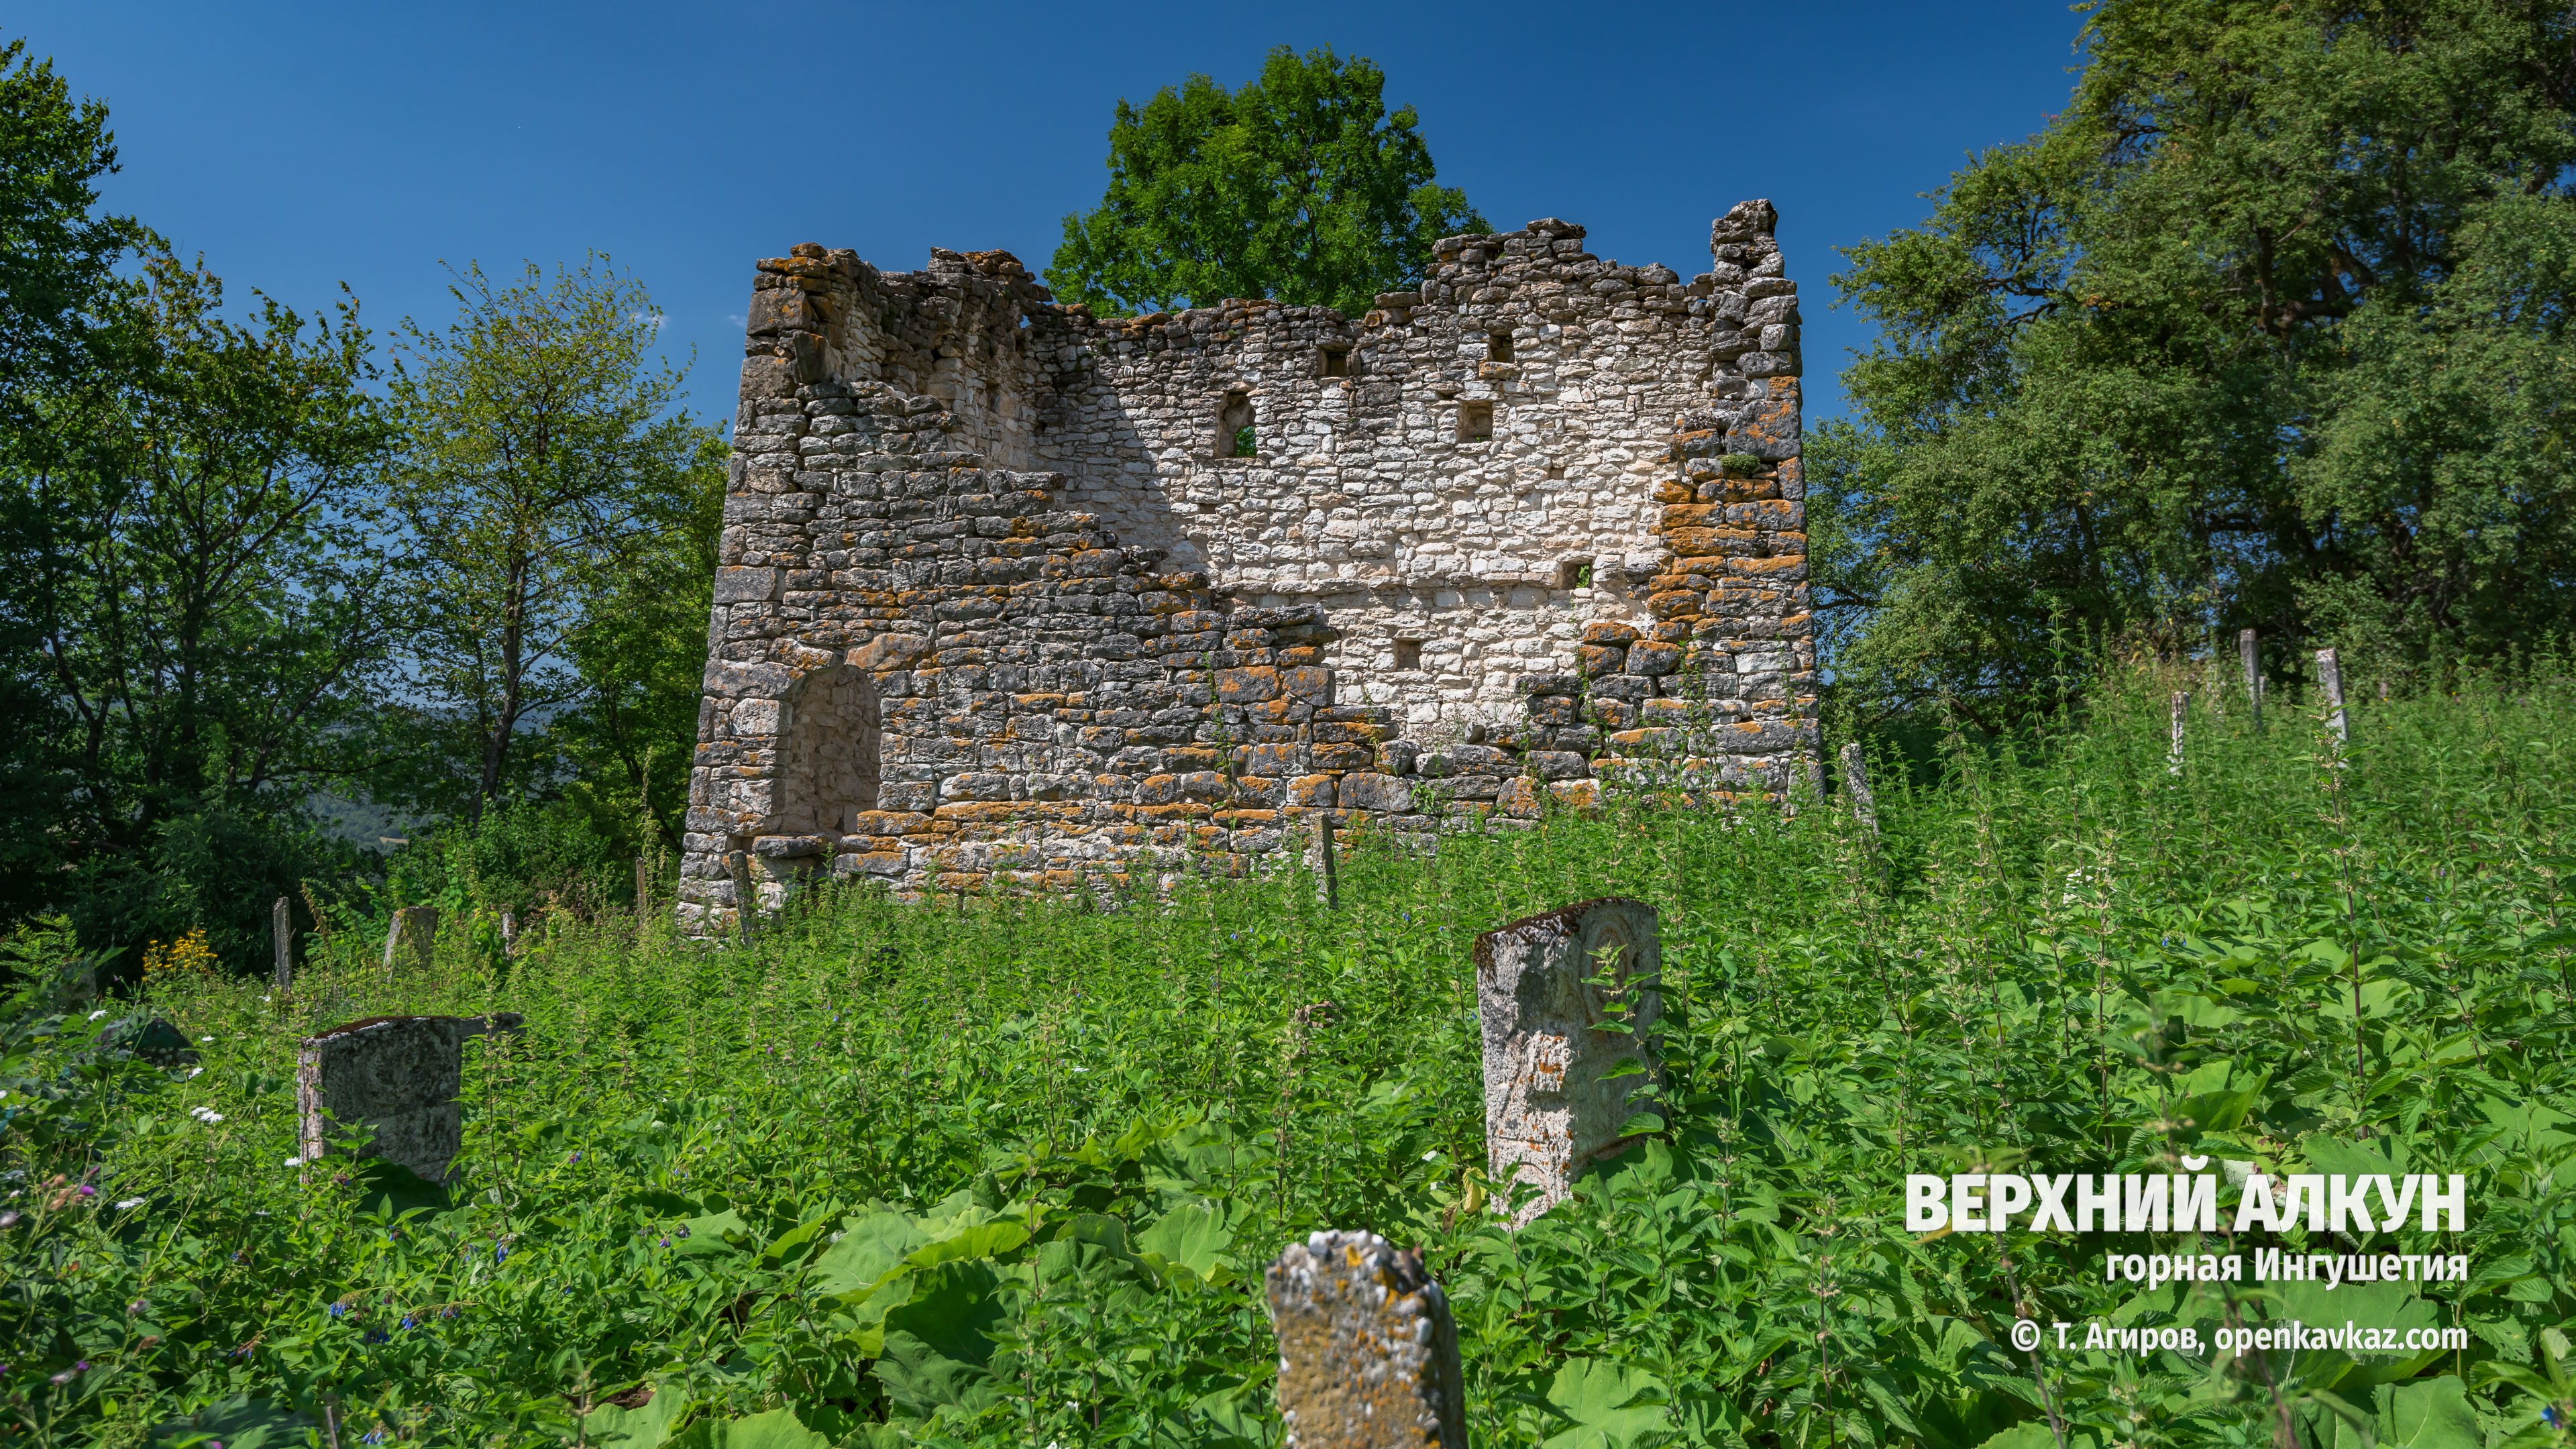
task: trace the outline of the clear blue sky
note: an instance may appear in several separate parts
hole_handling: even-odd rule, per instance
[[[930,246],[1008,249],[1042,270],[1068,213],[1098,202],[1112,108],[1198,71],[1239,85],[1279,43],[1370,56],[1387,71],[1389,101],[1416,105],[1440,171],[1502,228],[1550,214],[1585,224],[1599,255],[1705,271],[1707,223],[1739,198],[1773,199],[1791,272],[1803,285],[1811,422],[1840,410],[1835,377],[1866,329],[1830,304],[1835,248],[1915,222],[1966,152],[2033,133],[2066,101],[2078,19],[2061,0],[1718,7],[1392,4],[1037,6],[1010,3],[584,4],[170,3],[166,0],[18,0],[0,22],[111,110],[124,164],[106,195],[227,279],[309,310],[349,283],[380,333],[405,314],[442,323],[451,313],[440,261],[559,262],[596,247],[639,274],[667,313],[674,352],[695,348],[692,406],[729,416],[752,262],[802,240],[849,247],[889,270],[920,267]]]

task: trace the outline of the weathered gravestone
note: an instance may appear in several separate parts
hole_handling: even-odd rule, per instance
[[[333,1136],[355,1129],[370,1134],[361,1153],[397,1163],[429,1182],[441,1182],[461,1142],[461,1109],[455,1098],[461,1085],[463,1042],[491,1031],[515,1032],[522,1020],[516,1012],[491,1017],[388,1016],[351,1023],[304,1039],[298,1056],[297,1079],[300,1155],[309,1162],[330,1154]]]
[[[1879,834],[1873,794],[1866,772],[1864,752],[1858,742],[1848,742],[1842,748],[1840,754],[1843,786],[1855,818],[1863,830],[1873,838]]]
[[[1474,951],[1481,1013],[1489,1173],[1499,1200],[1518,1182],[1540,1190],[1510,1221],[1515,1229],[1565,1198],[1575,1177],[1592,1162],[1619,1154],[1640,1138],[1628,1132],[1632,1118],[1653,1108],[1659,1077],[1652,1034],[1660,1018],[1659,951],[1655,910],[1636,901],[1608,897],[1512,922],[1478,938]]]
[[[407,962],[425,971],[432,965],[439,920],[439,911],[432,907],[398,908],[391,917],[384,955],[384,968],[389,974]]]
[[[1426,1274],[1418,1252],[1400,1252],[1384,1239],[1366,1231],[1330,1231],[1289,1246],[1265,1271],[1266,1291],[1280,1355],[1277,1395],[1289,1449],[1466,1449],[1462,1373],[1456,1326],[1442,1291]]]

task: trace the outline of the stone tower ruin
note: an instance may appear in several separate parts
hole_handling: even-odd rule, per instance
[[[1008,252],[934,252],[926,270],[894,274],[811,243],[757,266],[713,610],[679,911],[690,930],[727,925],[746,887],[773,905],[798,883],[827,873],[883,880],[901,891],[1068,886],[1095,872],[1243,869],[1313,811],[1425,838],[1463,822],[1530,820],[1554,800],[1582,808],[1624,782],[1659,782],[1706,794],[1778,788],[1812,748],[1815,676],[1804,567],[1797,295],[1774,239],[1775,208],[1750,200],[1714,223],[1712,270],[1693,279],[1592,256],[1582,227],[1550,218],[1507,234],[1443,239],[1420,291],[1383,294],[1365,316],[1250,300],[1121,319],[1058,303]]]

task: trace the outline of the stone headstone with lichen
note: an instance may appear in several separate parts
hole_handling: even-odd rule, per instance
[[[464,1041],[491,1031],[516,1031],[522,1019],[514,1012],[491,1017],[389,1016],[354,1022],[305,1038],[298,1055],[297,1082],[300,1157],[311,1162],[334,1152],[334,1139],[354,1130],[366,1134],[360,1154],[398,1163],[428,1182],[442,1182],[461,1143],[461,1108],[457,1099],[462,1081]]]
[[[1482,1028],[1489,1173],[1498,1202],[1507,1202],[1515,1183],[1537,1188],[1537,1194],[1510,1215],[1517,1228],[1566,1197],[1583,1168],[1624,1151],[1644,1135],[1660,1081],[1653,1034],[1661,1016],[1657,916],[1651,906],[1607,897],[1518,920],[1479,937],[1474,950]]]
[[[1382,1237],[1363,1231],[1330,1231],[1290,1245],[1265,1271],[1265,1285],[1280,1355],[1277,1396],[1291,1449],[1466,1449],[1463,1380],[1455,1323],[1440,1287],[1429,1279],[1417,1251],[1399,1251]]]

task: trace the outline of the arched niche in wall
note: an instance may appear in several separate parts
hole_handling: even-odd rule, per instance
[[[871,674],[844,664],[810,672],[791,687],[782,702],[772,814],[763,833],[785,835],[841,834],[854,830],[856,814],[877,808],[881,758],[879,699]]]

